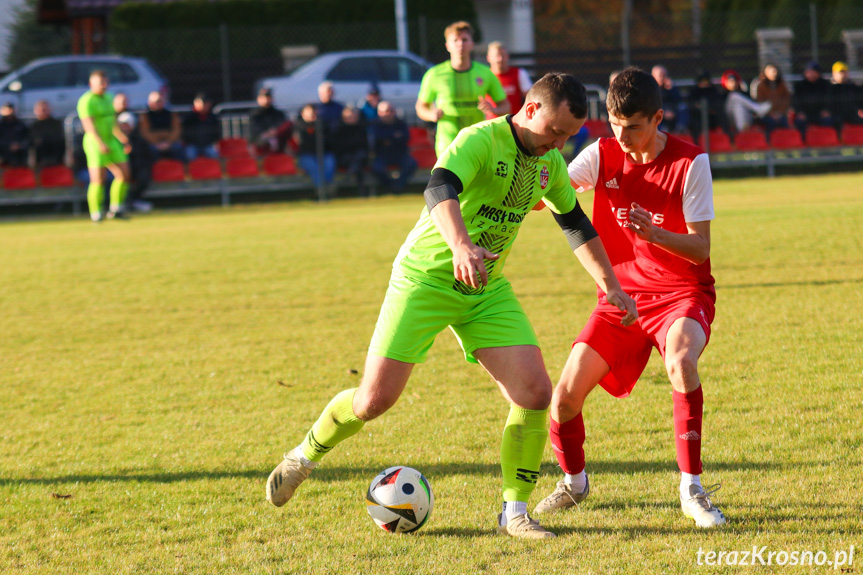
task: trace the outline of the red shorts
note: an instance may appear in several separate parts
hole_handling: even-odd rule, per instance
[[[600,381],[600,385],[613,396],[623,398],[630,394],[647,363],[653,347],[657,348],[664,359],[667,332],[676,320],[685,317],[695,319],[701,326],[709,342],[710,327],[715,315],[714,296],[703,292],[685,292],[664,294],[635,294],[634,299],[640,316],[634,325],[625,328],[620,323],[624,313],[602,299],[574,343],[585,343],[600,354],[610,367],[610,372]]]

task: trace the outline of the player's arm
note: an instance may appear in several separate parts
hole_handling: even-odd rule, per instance
[[[679,233],[671,232],[653,224],[650,212],[633,202],[629,214],[630,228],[638,237],[690,262],[697,265],[706,261],[710,254],[710,221],[686,222],[687,233]]]
[[[463,190],[462,181],[452,172],[444,168],[435,168],[424,193],[424,197],[432,220],[453,254],[454,278],[474,288],[487,285],[488,281],[488,272],[485,266],[484,259],[497,259],[498,255],[476,245],[471,240],[461,212],[458,197]]]
[[[573,251],[581,264],[594,280],[598,286],[606,295],[607,301],[625,313],[621,321],[622,325],[627,326],[632,325],[637,318],[638,314],[634,300],[622,290],[603,245],[594,227],[577,202],[570,212],[563,214],[553,213],[555,219],[567,238]]]
[[[494,104],[488,99],[480,97],[478,101],[478,107],[487,117],[492,116],[499,117],[510,113],[511,109],[510,102],[506,99],[500,102],[495,102]]]
[[[419,118],[427,122],[438,122],[443,115],[443,111],[441,109],[437,108],[434,102],[425,102],[418,99],[415,106],[416,113]]]

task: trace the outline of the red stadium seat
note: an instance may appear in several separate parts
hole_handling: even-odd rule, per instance
[[[259,176],[259,172],[257,162],[255,159],[249,156],[239,156],[228,159],[226,171],[229,178],[242,178],[255,177]]]
[[[846,124],[842,131],[842,142],[844,145],[855,146],[863,146],[863,125]]]
[[[841,146],[835,129],[828,127],[812,126],[807,129],[805,141],[808,146],[813,147],[836,147]]]
[[[729,137],[723,130],[711,130],[708,135],[709,149],[711,153],[724,153],[733,152],[733,147]],[[701,136],[702,148],[707,148],[703,141],[705,137]]]
[[[297,170],[294,158],[288,154],[280,153],[275,153],[265,157],[263,161],[263,171],[266,175],[273,176],[278,176],[297,175]]]
[[[222,178],[222,171],[220,161],[212,158],[197,158],[189,162],[188,168],[190,176],[192,180],[210,180]]]
[[[428,147],[431,143],[428,130],[423,127],[418,127],[414,126],[409,128],[409,136],[408,147]]]
[[[417,162],[419,168],[429,168],[433,167],[437,159],[434,148],[429,147],[428,147],[411,150],[410,154]]]
[[[763,151],[769,148],[765,133],[759,130],[747,130],[736,135],[735,144],[738,151],[746,152],[749,151]]]
[[[770,139],[771,146],[776,149],[796,149],[806,147],[799,131],[793,128],[780,128],[772,131]]]
[[[36,177],[34,172],[30,168],[24,167],[12,167],[6,169],[3,173],[3,187],[7,189],[31,189],[36,187]]]
[[[58,165],[54,166],[49,166],[41,169],[39,176],[40,186],[48,188],[61,187],[71,187],[75,185],[74,175],[71,169],[64,165]]]
[[[218,145],[219,155],[224,158],[242,157],[246,157],[250,155],[248,143],[245,138],[227,138],[219,141]]]
[[[594,119],[596,120],[586,120],[584,126],[588,129],[589,137],[593,138],[608,137],[612,137],[613,133],[608,122],[604,120]]]
[[[185,180],[185,175],[184,166],[182,162],[176,160],[160,159],[153,164],[152,174],[152,178],[154,182],[162,183],[167,182],[181,182]]]

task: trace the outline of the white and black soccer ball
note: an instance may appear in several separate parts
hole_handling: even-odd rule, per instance
[[[434,504],[434,496],[428,480],[418,471],[412,468],[403,466],[396,466],[385,469],[372,480],[366,496],[368,512],[379,527],[390,533],[409,533],[417,530],[425,524],[429,517]]]

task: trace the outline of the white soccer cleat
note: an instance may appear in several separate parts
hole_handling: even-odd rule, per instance
[[[558,482],[555,490],[538,504],[533,513],[540,514],[552,511],[564,509],[576,506],[585,500],[589,493],[589,479],[585,476],[586,481],[584,490],[579,493],[574,493],[569,485],[562,480]]]
[[[721,526],[726,523],[726,518],[720,509],[713,505],[710,496],[721,488],[720,484],[710,485],[706,490],[699,485],[689,485],[689,498],[685,498],[681,497],[681,505],[684,515],[694,520],[697,526],[701,528],[709,528]]]
[[[533,519],[526,513],[524,513],[508,520],[505,526],[501,525],[502,514],[498,514],[498,531],[499,533],[515,537],[531,539],[535,539],[556,538],[555,534],[543,528],[537,521]]]
[[[312,468],[304,466],[300,459],[296,448],[285,455],[283,461],[273,470],[268,479],[266,487],[266,494],[267,500],[277,507],[281,507],[290,500],[298,486],[311,474]]]

